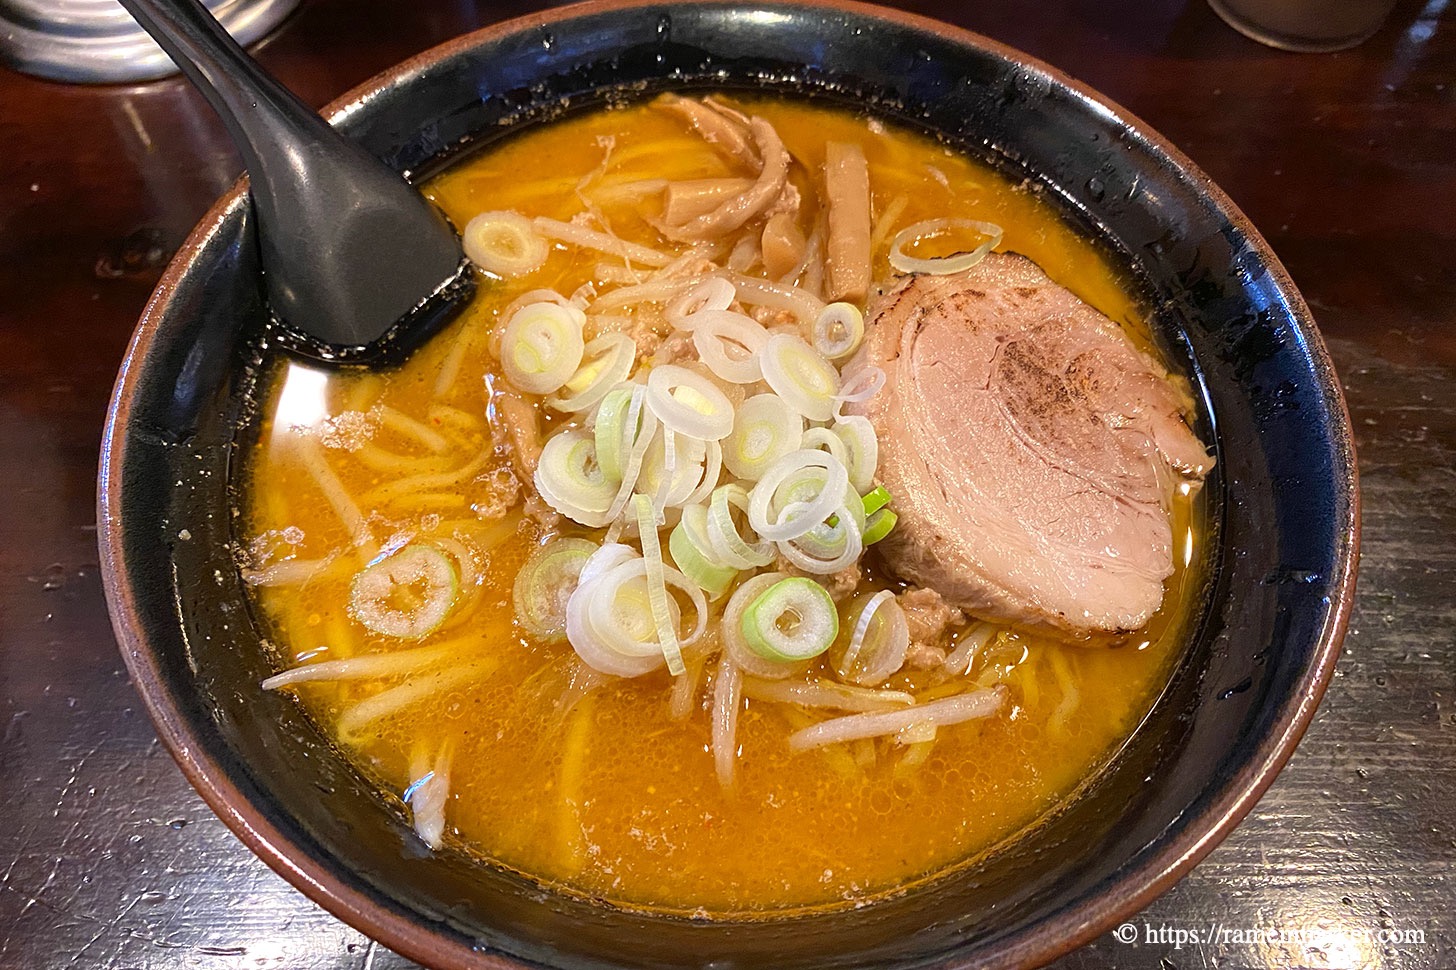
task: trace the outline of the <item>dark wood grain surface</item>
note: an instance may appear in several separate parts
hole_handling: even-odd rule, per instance
[[[903,6],[964,25],[1033,54],[1101,90],[1167,136],[1205,169],[1264,232],[1314,309],[1345,384],[1356,431],[1365,501],[1364,557],[1349,639],[1321,711],[1295,757],[1250,817],[1191,875],[1137,918],[1130,944],[1109,935],[1058,963],[1059,968],[1456,968],[1456,330],[1456,26],[1444,0],[1400,3],[1384,30],[1358,49],[1333,55],[1292,55],[1263,48],[1227,29],[1200,0],[926,2]],[[94,475],[104,409],[127,336],[165,262],[198,217],[239,172],[239,161],[201,100],[176,79],[132,87],[70,87],[0,72],[0,968],[398,968],[412,965],[331,918],[255,860],[197,799],[158,742],[125,675],[109,628],[97,569]],[[444,0],[309,0],[259,51],[262,61],[311,103],[320,104],[410,53],[535,5]]]

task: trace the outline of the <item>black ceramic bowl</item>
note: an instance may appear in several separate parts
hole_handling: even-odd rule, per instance
[[[390,164],[418,176],[506,128],[623,95],[684,88],[766,89],[861,106],[928,130],[1042,189],[1067,216],[1122,256],[1149,304],[1158,335],[1201,392],[1220,460],[1210,487],[1217,541],[1202,620],[1164,695],[1114,764],[1056,816],[984,863],[860,911],[736,925],[628,913],[542,889],[511,874],[424,852],[403,821],[335,753],[289,699],[259,690],[268,666],[228,546],[233,534],[229,483],[235,432],[246,416],[247,367],[265,317],[246,198],[240,189],[222,200],[183,247],[147,308],[119,376],[105,441],[99,494],[106,584],[121,649],[167,745],[214,810],[268,863],[330,911],[409,956],[443,968],[490,965],[798,967],[1036,965],[1090,939],[1146,904],[1204,856],[1257,801],[1307,726],[1335,660],[1353,588],[1359,514],[1350,431],[1335,377],[1306,307],[1266,245],[1225,197],[1183,157],[1127,113],[1044,66],[985,39],[925,20],[854,4],[639,3],[576,7],[491,28],[433,50],[372,81],[333,106],[332,121]]]

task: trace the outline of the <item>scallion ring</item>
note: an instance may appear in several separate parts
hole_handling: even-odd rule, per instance
[[[800,569],[816,575],[831,575],[857,562],[863,551],[864,544],[860,522],[855,516],[853,506],[843,505],[830,522],[821,523],[795,539],[777,543],[777,548],[782,555]]]
[[[857,350],[864,336],[864,316],[860,309],[853,304],[844,302],[836,302],[827,305],[818,315],[814,324],[812,336],[812,347],[830,361],[846,358]]]
[[[886,383],[887,377],[884,369],[874,365],[863,367],[844,377],[840,391],[833,399],[840,405],[847,403],[860,403],[874,396]]]
[[[546,239],[536,233],[530,220],[518,213],[507,211],[479,213],[467,223],[462,236],[462,248],[469,259],[482,270],[502,278],[513,278],[525,275],[538,269],[544,264],[549,254],[549,245]]]
[[[867,517],[863,538],[863,543],[867,546],[878,542],[885,538],[892,531],[898,520],[897,514],[889,508],[882,508]]]
[[[725,381],[736,384],[749,384],[762,379],[760,355],[769,339],[769,333],[761,324],[746,315],[725,310],[699,312],[690,318],[694,346],[702,362],[715,375]]]
[[[706,311],[726,311],[736,299],[736,290],[732,283],[721,277],[709,277],[664,307],[664,319],[676,329],[690,330],[703,321],[690,322],[692,318]]]
[[[552,436],[545,444],[534,477],[534,483],[541,496],[555,511],[589,527],[601,527],[611,518],[606,516],[620,485],[606,476],[597,460],[595,438],[578,429],[568,429]]]
[[[872,687],[882,683],[903,666],[910,642],[908,622],[892,591],[885,590],[872,594],[862,594],[851,600],[841,630],[848,633],[847,637],[841,636],[830,654],[831,663],[841,679],[858,685]]]
[[[636,488],[638,492],[652,497],[656,507],[660,510],[683,504],[697,491],[705,471],[707,443],[699,439],[677,434],[664,427],[654,438],[644,456]]]
[[[580,366],[585,348],[583,337],[585,315],[574,307],[543,301],[522,306],[510,319],[501,338],[501,359],[506,378],[518,389],[533,394],[550,394],[560,389]]]
[[[640,385],[628,385],[609,390],[600,403],[593,420],[593,429],[597,453],[597,460],[606,476],[618,481],[622,478],[626,456],[633,443],[625,433],[627,417],[633,401],[634,390],[639,389]]]
[[[921,273],[933,275],[947,275],[965,271],[976,265],[1002,241],[1003,229],[996,224],[976,220],[952,218],[940,218],[917,223],[902,230],[894,236],[890,246],[889,261],[896,270],[903,273]],[[910,256],[904,250],[907,245],[915,245],[925,240],[942,236],[957,230],[969,230],[985,238],[968,251],[961,251],[947,257],[921,258]]]
[[[583,661],[597,671],[619,677],[636,677],[663,665],[663,657],[655,642],[655,628],[646,592],[645,564],[639,556],[632,555],[580,583],[568,602],[567,615],[567,637],[572,648]]]
[[[769,680],[778,680],[800,673],[807,666],[806,662],[786,663],[767,660],[754,651],[744,638],[742,619],[744,613],[760,594],[789,577],[783,572],[765,572],[749,578],[735,589],[725,605],[720,625],[723,648],[734,664],[750,675]]]
[[[568,413],[575,413],[587,410],[602,401],[613,388],[625,381],[631,372],[636,360],[636,345],[627,334],[613,332],[601,335],[584,346],[582,363],[560,389],[560,393],[548,398],[545,403],[556,410]]]
[[[796,538],[827,518],[843,503],[849,475],[843,464],[827,452],[802,449],[783,457],[770,466],[749,495],[749,523],[761,537],[774,542]],[[812,499],[800,498],[802,483],[809,480],[806,474],[817,476],[818,491]],[[791,495],[780,497],[777,491],[786,484]]]
[[[352,584],[350,596],[350,614],[372,632],[401,639],[417,639],[428,635],[442,623],[455,603],[459,583],[455,565],[445,553],[431,545],[409,544],[383,559],[374,562],[357,574]]]
[[[683,508],[680,519],[669,536],[669,550],[677,568],[714,600],[721,598],[741,570],[718,562],[708,535],[708,508],[703,505],[689,505]]]
[[[645,386],[635,385],[632,392],[632,398],[622,425],[622,449],[627,454],[619,488],[606,517],[608,522],[615,521],[625,508],[640,477],[644,458],[656,435],[658,424],[657,419],[645,405]]]
[[[634,500],[636,517],[646,570],[647,586],[650,610],[657,630],[659,645],[670,673],[675,677],[685,673],[686,669],[678,638],[676,609],[670,606],[671,600],[666,588],[665,571],[657,528],[657,512],[648,496],[640,495]]]
[[[770,336],[761,353],[761,367],[764,379],[774,391],[797,411],[811,420],[826,421],[833,416],[835,397],[840,391],[839,374],[829,362],[801,338],[792,334],[779,333]]]
[[[674,431],[703,440],[721,440],[732,431],[734,419],[733,405],[722,391],[702,374],[677,365],[662,365],[649,372],[647,382],[647,404],[664,426]]]
[[[872,486],[878,463],[878,440],[874,427],[867,417],[855,415],[840,417],[830,429],[844,446],[844,453],[840,456],[848,472],[850,483],[857,493],[868,491]]]
[[[816,426],[805,431],[802,441],[802,448],[824,451],[832,455],[848,468],[848,454],[844,441],[829,428]]]
[[[714,552],[719,562],[740,569],[750,569],[769,564],[774,558],[771,544],[761,540],[751,544],[743,538],[732,513],[734,509],[746,513],[750,502],[750,496],[740,484],[729,483],[714,490],[710,498],[707,531]]]
[[[866,516],[871,515],[888,505],[892,499],[891,493],[883,486],[878,486],[863,495],[862,500],[863,510]]]
[[[739,478],[756,481],[773,462],[803,447],[804,417],[776,394],[761,394],[749,398],[736,409],[732,433],[724,440],[723,461],[730,472]]]
[[[830,595],[821,585],[806,577],[791,577],[780,581],[757,595],[743,612],[740,622],[743,639],[755,653],[767,660],[784,663],[808,660],[828,650],[838,635],[838,615]]]
[[[599,548],[596,544],[586,539],[558,537],[537,548],[528,559],[516,576],[512,595],[515,617],[521,627],[538,639],[548,641],[563,639],[566,634],[566,607],[571,595],[575,590],[584,565]]]
[[[702,467],[702,475],[697,487],[679,504],[683,506],[700,505],[707,502],[720,479],[723,467],[723,452],[720,442],[710,440],[706,445],[706,453]]]

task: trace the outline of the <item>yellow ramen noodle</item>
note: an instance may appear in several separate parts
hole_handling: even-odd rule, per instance
[[[587,676],[568,644],[537,642],[513,619],[512,584],[525,559],[548,532],[513,491],[508,410],[488,393],[502,381],[497,355],[505,308],[530,288],[550,287],[568,296],[589,281],[604,295],[643,276],[633,260],[558,242],[540,271],[516,280],[485,280],[467,313],[396,371],[319,371],[297,362],[278,362],[267,383],[256,444],[246,460],[245,569],[282,669],[333,662],[331,676],[289,686],[318,724],[380,789],[398,795],[436,769],[444,778],[444,851],[462,851],[550,884],[624,905],[732,917],[845,904],[893,892],[978,856],[1036,823],[1112,757],[1159,693],[1192,621],[1201,535],[1196,500],[1179,494],[1172,510],[1176,567],[1161,612],[1136,636],[1074,642],[971,622],[957,632],[984,642],[965,674],[906,669],[882,686],[928,699],[976,685],[1004,684],[1009,702],[993,717],[942,728],[931,737],[879,738],[791,753],[786,738],[826,713],[748,695],[740,705],[736,782],[726,790],[715,776],[709,715],[712,663],[689,654],[688,691],[663,671],[628,680]],[[460,227],[485,209],[583,224],[634,244],[661,247],[656,220],[664,182],[745,177],[729,157],[670,113],[643,105],[591,113],[511,136],[429,182],[426,191]],[[903,225],[946,216],[995,222],[1006,230],[1001,248],[1022,253],[1149,346],[1139,312],[1103,252],[1060,220],[1036,193],[927,138],[836,110],[789,101],[740,102],[781,133],[808,211],[828,141],[857,143],[867,159],[872,196],[873,278],[889,278],[888,240]],[[428,542],[457,563],[459,588],[444,622],[423,637],[407,640],[372,632],[349,611],[355,578],[368,562],[406,542]],[[899,588],[872,568],[863,586]],[[568,534],[600,538],[600,532],[560,523]],[[801,680],[825,669],[822,656]]]

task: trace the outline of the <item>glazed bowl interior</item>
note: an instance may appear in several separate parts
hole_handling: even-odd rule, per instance
[[[265,314],[246,198],[226,197],[183,248],[148,308],[119,379],[103,455],[101,505],[103,555],[116,628],[133,673],[166,742],[209,803],[263,858],[333,912],[418,960],[448,967],[511,961],[559,966],[911,967],[945,962],[1032,965],[1084,941],[1145,904],[1197,861],[1248,810],[1289,754],[1317,704],[1343,629],[1353,577],[1358,512],[1347,417],[1310,315],[1272,255],[1232,205],[1177,153],[1125,113],[1044,67],[980,37],[859,5],[635,4],[573,8],[472,34],[409,62],[338,103],[334,122],[387,162],[415,176],[435,171],[468,148],[568,112],[671,89],[770,91],[860,107],[917,126],[1027,182],[1126,264],[1169,358],[1195,382],[1219,462],[1210,486],[1212,550],[1201,620],[1163,696],[1114,762],[1050,819],[979,863],[862,909],[748,923],[719,923],[616,909],[421,846],[402,817],[329,745],[291,699],[258,689],[270,666],[233,559],[235,437],[248,419]]]

